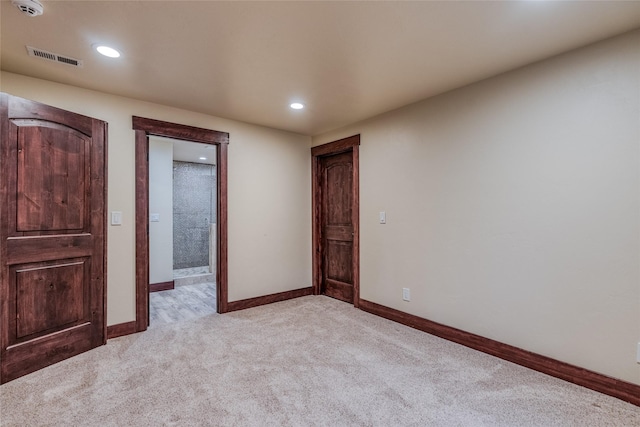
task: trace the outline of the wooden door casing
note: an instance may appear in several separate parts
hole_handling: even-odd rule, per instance
[[[358,164],[359,134],[345,139],[312,148],[313,210],[313,286],[315,294],[322,294],[352,303],[358,308],[359,298],[359,178]]]
[[[106,343],[105,303],[106,261],[106,122],[5,94],[0,94],[1,127],[0,132],[0,290],[0,384]]]
[[[149,173],[148,169],[149,139],[150,135],[214,145],[216,149],[217,168],[217,192],[216,271],[216,279],[217,309],[218,313],[228,312],[228,277],[227,240],[227,155],[229,140],[229,133],[141,117],[132,116],[132,126],[135,132],[136,194],[136,321],[135,331],[140,332],[146,330],[149,324],[149,237],[148,233],[149,215]]]

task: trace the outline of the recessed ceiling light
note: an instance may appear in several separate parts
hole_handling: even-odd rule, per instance
[[[207,158],[205,157],[199,157],[199,160],[207,160]]]
[[[96,50],[101,54],[108,57],[112,58],[116,58],[120,57],[120,53],[116,50],[110,47],[102,45],[98,45],[97,47],[96,45]]]
[[[305,106],[301,103],[298,103],[296,102],[291,104],[290,103],[290,107],[297,110],[305,108],[303,107]]]

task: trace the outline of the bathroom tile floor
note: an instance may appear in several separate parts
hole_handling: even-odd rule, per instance
[[[150,300],[150,327],[165,324],[179,322],[183,320],[192,319],[209,315],[216,313],[216,290],[215,283],[211,282],[180,286],[172,290],[153,292],[149,294]]]

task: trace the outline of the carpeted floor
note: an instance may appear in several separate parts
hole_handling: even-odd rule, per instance
[[[159,426],[163,425],[280,426],[640,426],[640,408],[357,310],[331,298],[310,296],[224,315],[213,314],[199,319],[155,327],[143,333],[110,340],[107,345],[1,386],[0,391],[0,423],[4,426]]]

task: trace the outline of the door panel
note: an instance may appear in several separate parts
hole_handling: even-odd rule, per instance
[[[323,158],[322,162],[324,170],[324,193],[326,202],[324,205],[325,224],[331,226],[340,226],[351,227],[352,217],[351,219],[352,173],[353,166],[350,152],[340,154]]]
[[[325,259],[326,261],[324,278],[326,295],[348,302],[353,302],[354,295],[353,276],[353,247],[352,238],[350,240],[342,241],[327,239],[325,247]]]
[[[18,131],[17,202],[17,232],[53,230],[66,233],[83,230],[86,213],[85,204],[88,180],[85,172],[86,168],[85,147],[89,143],[89,139],[78,132],[61,126],[47,127],[50,123],[37,121],[14,121]]]
[[[105,308],[106,188],[106,123],[101,121],[30,101],[2,94],[0,98],[1,114],[0,167],[0,286],[1,307],[0,322],[0,382],[5,382],[103,344],[106,338]]]
[[[321,206],[320,213],[321,231],[322,273],[321,292],[329,296],[348,302],[354,302],[354,236],[353,211],[353,159],[352,150],[337,154],[324,156],[319,158],[320,202]]]
[[[61,264],[55,263],[25,265],[11,268],[10,272],[12,285],[16,287],[10,291],[15,292],[16,302],[15,310],[16,328],[16,337],[10,337],[10,345],[24,340],[25,337],[40,335],[44,332],[53,332],[82,321],[90,322],[87,288],[82,285],[88,280],[89,266],[85,259]]]
[[[352,263],[353,259],[352,255],[353,249],[351,242],[351,239],[342,241],[327,239],[327,243],[325,249],[327,262],[325,267],[326,271],[325,277],[328,279],[339,281],[346,283],[352,283],[353,278]]]

